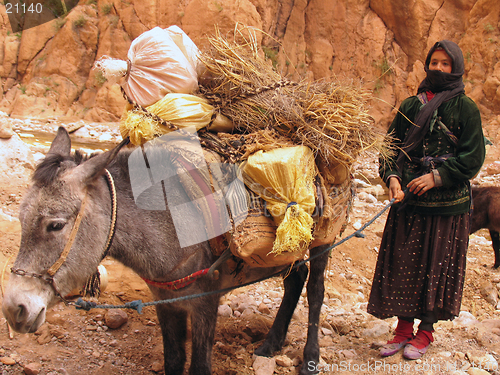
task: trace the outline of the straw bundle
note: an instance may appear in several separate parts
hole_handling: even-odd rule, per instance
[[[385,152],[387,144],[382,133],[376,130],[373,119],[368,113],[366,103],[369,94],[352,83],[322,81],[294,83],[283,78],[259,53],[258,47],[254,38],[244,37],[242,33],[236,33],[237,42],[229,42],[218,34],[209,39],[210,47],[199,56],[206,68],[206,72],[199,80],[201,91],[218,110],[232,120],[237,130],[244,133],[251,133],[261,129],[273,128],[279,135],[287,138],[294,144],[306,145],[311,148],[316,155],[327,163],[342,164],[348,167],[353,164],[360,152],[370,148]]]

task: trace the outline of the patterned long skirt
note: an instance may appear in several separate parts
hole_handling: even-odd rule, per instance
[[[382,240],[374,275],[368,306],[368,312],[381,319],[397,316],[419,318],[423,313],[432,312],[438,320],[452,319],[459,314],[465,277],[466,257],[469,235],[469,213],[454,216],[422,215],[403,210],[399,212],[394,206],[389,213]]]

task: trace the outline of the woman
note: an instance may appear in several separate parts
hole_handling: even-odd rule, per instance
[[[398,322],[394,338],[380,349],[381,356],[390,356],[404,348],[403,356],[408,359],[420,358],[433,340],[433,324],[440,320],[452,319],[459,314],[464,281],[469,229],[469,213],[471,205],[469,180],[478,173],[484,161],[485,147],[479,110],[473,101],[465,95],[463,82],[464,62],[462,53],[458,45],[450,41],[444,40],[436,43],[430,50],[425,61],[426,77],[419,86],[417,95],[404,100],[389,130],[399,146],[397,155],[380,163],[379,173],[389,188],[389,199],[396,198],[388,216],[377,261],[367,312],[381,319],[397,316]],[[415,317],[421,321],[415,336],[413,327]]]

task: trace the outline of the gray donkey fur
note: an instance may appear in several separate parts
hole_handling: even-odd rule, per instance
[[[130,186],[127,160],[131,151],[115,149],[86,160],[71,155],[71,142],[67,132],[60,128],[46,157],[35,172],[32,185],[23,198],[20,213],[22,236],[19,254],[13,267],[41,275],[58,259],[67,241],[86,190],[89,197],[84,216],[68,258],[54,276],[55,286],[63,296],[83,284],[88,277],[93,274],[101,260],[110,225],[111,198],[103,174],[106,167],[116,182],[118,206],[116,230],[109,255],[131,268],[140,276],[154,281],[167,281],[179,279],[196,271],[210,267],[216,259],[207,242],[184,248],[180,247],[169,210],[154,211],[141,209],[136,206]],[[163,337],[165,374],[183,374],[186,358],[185,345],[187,333],[187,318],[191,318],[192,334],[192,359],[189,374],[210,374],[212,349],[220,294],[180,302],[157,305],[156,310]],[[59,302],[54,287],[41,279],[12,274],[3,301],[3,312],[9,323],[17,332],[34,333],[44,322],[46,309]],[[319,316],[324,294],[324,272],[328,257],[326,252],[311,262],[311,272],[307,286],[309,305],[309,320],[307,341],[304,351],[304,359],[300,374],[314,373],[313,367],[319,363],[318,329]],[[308,268],[304,264],[284,278],[285,294],[274,323],[264,343],[256,351],[257,355],[270,356],[280,350],[284,342],[289,323],[308,275]],[[235,284],[227,266],[223,264],[218,281],[204,276],[183,290],[173,291],[150,287],[156,300],[166,299],[220,289]],[[252,280],[277,272],[277,268],[253,269],[248,279]],[[168,189],[183,202],[188,200],[182,187],[171,183]],[[310,250],[312,256],[327,247],[323,246]]]

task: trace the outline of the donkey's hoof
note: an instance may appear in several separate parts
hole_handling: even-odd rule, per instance
[[[272,357],[275,352],[270,344],[264,343],[264,344],[257,348],[254,352],[255,355],[259,356],[268,357]]]
[[[312,361],[308,361],[310,362],[304,362],[301,367],[299,374],[300,375],[308,375],[319,374],[319,370],[317,366],[316,367],[316,362]]]

